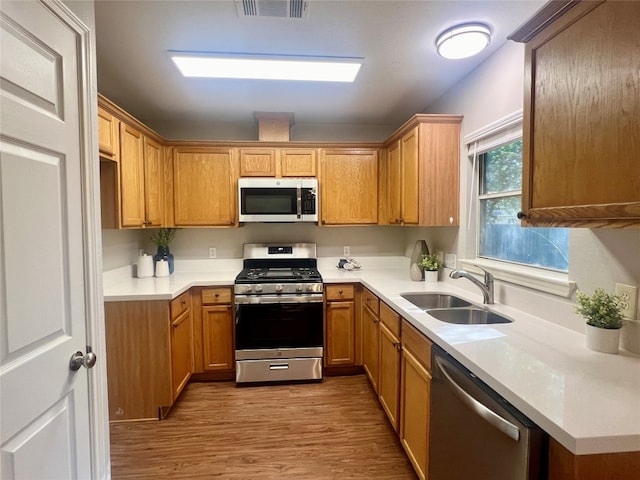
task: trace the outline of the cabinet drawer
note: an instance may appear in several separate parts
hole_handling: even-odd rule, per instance
[[[379,314],[379,301],[378,297],[368,290],[369,289],[364,288],[362,298],[363,305],[366,305],[377,317]]]
[[[232,293],[231,288],[227,287],[216,287],[212,288],[204,288],[202,291],[202,304],[230,304],[232,300]]]
[[[381,301],[380,306],[380,319],[383,324],[398,338],[400,338],[400,316],[392,309],[387,305]]]
[[[402,331],[401,340],[403,349],[409,350],[414,357],[429,371],[431,371],[431,348],[432,342],[414,327],[405,320],[402,320]]]
[[[182,294],[171,301],[170,312],[171,310],[171,319],[174,320],[184,312],[190,309],[191,300],[190,291],[187,291]]]
[[[349,300],[354,299],[354,295],[355,289],[354,285],[344,285],[325,285],[325,296],[326,300],[330,301],[337,300]]]

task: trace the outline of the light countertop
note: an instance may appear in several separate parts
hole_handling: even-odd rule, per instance
[[[622,350],[616,355],[595,352],[586,348],[584,335],[528,313],[498,304],[490,308],[513,319],[514,323],[486,325],[455,325],[442,322],[432,317],[400,296],[404,292],[442,292],[451,293],[478,304],[482,304],[482,296],[457,287],[449,282],[428,283],[410,281],[407,260],[389,257],[368,268],[350,272],[337,270],[334,260],[319,259],[319,268],[325,283],[360,282],[438,345],[443,348],[575,455],[631,451],[640,451],[640,356]],[[176,272],[168,278],[132,278],[130,267],[104,273],[104,301],[153,300],[170,300],[193,286],[232,285],[241,268],[240,259],[216,262],[176,261]]]

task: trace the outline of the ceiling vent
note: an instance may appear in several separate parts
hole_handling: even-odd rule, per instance
[[[308,0],[236,0],[236,7],[240,17],[274,17],[281,18],[304,19],[308,17]]]

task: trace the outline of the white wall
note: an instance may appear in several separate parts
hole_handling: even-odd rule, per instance
[[[462,127],[462,137],[514,112],[523,107],[523,81],[524,45],[509,42],[427,109],[428,113],[451,113],[465,115]],[[640,285],[640,230],[584,229],[570,229],[569,279],[575,281],[579,289],[589,292],[599,286],[613,292],[616,282]],[[565,299],[535,292],[508,284],[498,286],[498,297],[500,301],[525,309],[532,309],[542,316],[577,330],[582,330],[583,322],[572,310],[573,299]],[[467,230],[470,176],[470,163],[464,153],[466,149],[462,147],[461,162],[461,225],[457,236],[451,236],[446,247],[461,257],[469,257],[474,254],[475,229]],[[475,288],[468,282],[467,288]]]

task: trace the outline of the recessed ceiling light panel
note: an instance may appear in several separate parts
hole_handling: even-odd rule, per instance
[[[184,76],[192,77],[251,79],[282,80],[333,82],[353,82],[363,62],[363,58],[327,57],[304,57],[259,55],[205,54],[170,52],[172,60]]]
[[[489,45],[491,38],[491,32],[487,25],[479,23],[458,25],[451,28],[439,35],[436,41],[437,52],[441,56],[448,59],[460,59],[472,56],[482,51]]]

